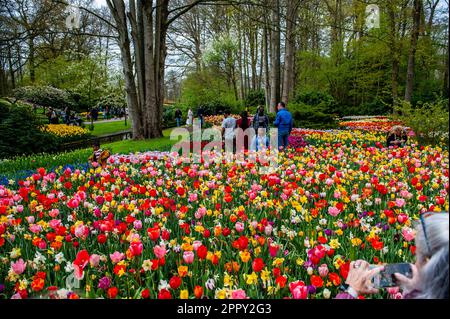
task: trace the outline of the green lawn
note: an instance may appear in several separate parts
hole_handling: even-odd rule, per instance
[[[127,120],[127,125],[125,125],[125,120],[120,121],[101,123],[95,123],[94,121],[94,130],[90,132],[92,135],[97,136],[105,135],[114,133],[126,130],[129,130],[131,127],[130,120]],[[90,124],[86,124],[86,128],[90,129],[89,128]]]
[[[14,178],[27,173],[24,171],[35,170],[40,167],[50,168],[69,164],[86,163],[89,156],[91,155],[92,149],[89,148],[56,154],[38,154],[27,156],[20,156],[14,159],[8,160],[0,160],[0,177]],[[102,148],[107,148],[114,154],[116,153],[125,154],[148,151],[170,151],[171,147],[178,141],[170,140],[170,135],[172,128],[163,131],[164,137],[155,139],[134,141],[132,140],[125,140],[101,145]]]
[[[102,145],[102,147],[105,147],[109,149],[114,153],[119,153],[126,154],[136,152],[140,152],[152,150],[165,151],[169,151],[176,142],[175,140],[170,140],[170,134],[173,128],[170,128],[163,131],[164,137],[154,139],[146,140],[138,140],[136,141],[132,140],[128,140],[120,141]]]

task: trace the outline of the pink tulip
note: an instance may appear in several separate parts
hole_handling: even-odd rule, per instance
[[[197,250],[202,244],[202,242],[198,240],[197,240],[193,242],[193,245],[194,251],[198,251]]]
[[[240,289],[236,290],[235,289],[232,293],[231,299],[247,299],[246,292],[244,290]]]
[[[398,215],[397,218],[398,222],[401,224],[405,223],[408,219],[408,216],[405,214],[402,213]]]
[[[96,254],[92,254],[90,257],[89,262],[90,262],[90,266],[93,267],[97,267],[99,264],[100,260],[100,256]]]
[[[34,224],[29,227],[30,231],[36,234],[42,231],[42,227],[40,225]]]
[[[135,220],[133,223],[134,228],[137,230],[138,230],[142,229],[142,222],[139,220]]]
[[[319,275],[322,277],[326,277],[328,273],[329,272],[328,267],[326,264],[322,264],[322,265],[318,267]]]
[[[166,250],[165,245],[156,245],[153,249],[154,252],[156,257],[159,259],[160,259],[164,257],[166,253]]]
[[[402,198],[397,198],[395,202],[397,207],[403,207],[406,203],[406,201]]]
[[[331,206],[333,207],[329,207],[328,210],[328,212],[331,216],[336,217],[340,212],[338,208]]]
[[[22,213],[24,208],[23,205],[18,205],[16,208],[18,213]]]
[[[59,210],[57,209],[53,209],[49,212],[49,216],[53,218],[56,218],[59,214]]]
[[[47,245],[47,243],[43,240],[41,240],[38,245],[39,249],[46,249]]]
[[[235,228],[237,232],[241,232],[244,231],[244,224],[241,222],[236,222],[235,227]]]
[[[115,264],[119,262],[124,259],[125,255],[124,254],[117,251],[116,251],[112,254],[110,254],[111,262],[112,260],[113,264]]]
[[[26,261],[25,263],[21,257],[19,260],[13,263],[13,261],[11,264],[13,271],[18,275],[22,274],[25,271],[26,267]]]
[[[307,299],[308,292],[308,288],[304,283],[303,281],[294,281],[296,282],[292,282],[289,284],[289,288],[292,294],[294,299]]]
[[[386,288],[386,290],[389,294],[394,295],[398,293],[399,291],[399,287],[390,287]]]
[[[184,260],[186,264],[192,264],[194,260],[194,253],[191,251],[185,251],[183,254],[183,260]]]
[[[402,235],[405,240],[409,242],[413,240],[415,237],[415,231],[413,229],[406,227],[402,229]]]

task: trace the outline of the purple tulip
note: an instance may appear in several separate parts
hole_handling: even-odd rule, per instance
[[[2,293],[5,289],[5,288],[4,284],[0,284],[0,293]]]
[[[314,294],[316,291],[316,287],[312,285],[310,285],[309,284],[308,289],[309,294]]]
[[[111,282],[109,278],[109,277],[104,276],[106,277],[102,277],[99,281],[98,288],[100,289],[107,290],[110,286]]]

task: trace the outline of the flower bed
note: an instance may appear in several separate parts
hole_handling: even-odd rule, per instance
[[[354,118],[349,121],[343,121],[339,123],[339,126],[346,129],[354,129],[370,131],[376,131],[387,132],[394,126],[399,125],[403,125],[403,123],[399,121],[393,121],[386,117],[380,116],[373,117],[358,117]]]
[[[45,297],[58,298],[244,298],[333,298],[348,274],[349,261],[362,258],[373,264],[412,261],[415,253],[413,223],[422,212],[448,210],[449,168],[448,151],[437,147],[419,147],[412,144],[398,150],[368,145],[379,143],[381,134],[372,132],[314,131],[294,130],[293,134],[307,136],[314,144],[280,154],[278,170],[268,175],[257,174],[260,163],[228,163],[224,161],[199,164],[185,164],[168,153],[148,153],[112,156],[106,169],[97,168],[57,170],[51,173],[42,167],[15,188],[0,185],[0,295],[9,298]]]
[[[86,137],[89,136],[90,132],[88,130],[81,127],[77,126],[62,124],[48,124],[42,127],[42,131],[52,134],[58,137],[59,138],[66,140],[72,140],[81,139]]]

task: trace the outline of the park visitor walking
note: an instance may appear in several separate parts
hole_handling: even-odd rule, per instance
[[[278,128],[278,146],[280,150],[286,149],[288,145],[288,138],[293,128],[293,119],[291,113],[287,110],[284,102],[279,102],[277,106],[278,110],[274,124],[274,126]]]
[[[186,124],[187,124],[188,127],[193,125],[193,112],[190,108],[188,111]]]
[[[249,118],[248,117],[248,112],[244,110],[241,114],[241,118],[237,120],[236,124],[237,128],[241,128],[243,132],[239,132],[236,136],[236,143],[238,146],[238,140],[240,140],[241,136],[250,126],[251,122]],[[243,137],[244,137],[243,143],[244,151],[248,150],[249,144],[248,135],[244,133]]]
[[[224,149],[228,149],[232,148],[230,146],[234,147],[233,148],[233,152],[235,152],[235,150],[234,141],[235,137],[236,119],[231,116],[229,111],[225,111],[224,114],[224,118],[221,125],[222,129],[222,135],[224,138],[225,146],[229,145],[229,147]]]
[[[177,125],[177,127],[180,127],[182,118],[182,113],[180,109],[176,109],[175,113],[175,117]]]

